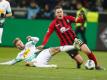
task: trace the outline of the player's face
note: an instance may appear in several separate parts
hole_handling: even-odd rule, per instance
[[[24,45],[22,41],[20,39],[18,42],[17,40],[16,46],[18,49],[23,50],[25,46]]]
[[[58,19],[63,19],[63,12],[62,8],[58,8],[60,9],[56,9],[55,14]]]

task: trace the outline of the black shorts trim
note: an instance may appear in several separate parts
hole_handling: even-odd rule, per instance
[[[74,50],[67,51],[67,53],[70,57],[74,59],[76,55],[78,55],[79,54],[77,49],[72,49]]]

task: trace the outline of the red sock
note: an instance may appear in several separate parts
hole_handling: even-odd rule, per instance
[[[88,54],[88,58],[94,61],[95,63],[95,65],[97,65],[97,61],[95,56],[92,52]]]

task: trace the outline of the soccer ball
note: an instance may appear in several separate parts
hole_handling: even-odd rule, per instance
[[[85,68],[89,70],[93,70],[95,68],[95,64],[93,60],[87,60],[84,66],[85,66]]]

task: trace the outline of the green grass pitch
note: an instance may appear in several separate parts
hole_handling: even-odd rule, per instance
[[[27,67],[23,65],[24,62],[19,63],[13,66],[0,66],[0,80],[107,80],[107,70],[103,71],[91,70],[86,70],[83,65],[81,69],[76,69],[75,66],[75,62],[71,59],[70,58],[66,53],[62,52],[63,53],[60,53],[53,57],[51,61],[48,63],[56,64],[60,67],[56,69],[55,68],[51,69],[53,68],[47,68],[43,69],[34,67]],[[15,57],[19,51],[15,48],[4,48],[0,47],[0,62],[6,61],[15,58]],[[99,62],[103,67],[107,69],[107,52],[94,52],[97,57],[97,58]],[[81,55],[82,55],[85,61],[87,58],[81,51]]]

